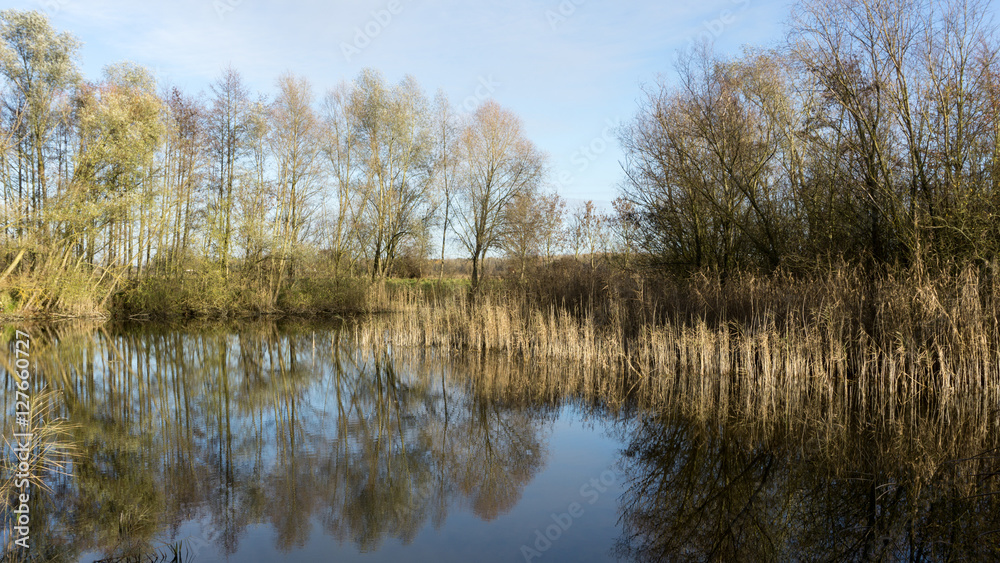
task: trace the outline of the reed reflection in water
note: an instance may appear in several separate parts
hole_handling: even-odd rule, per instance
[[[585,423],[590,441],[615,440],[622,454],[616,470],[628,480],[612,501],[587,510],[615,512],[606,545],[578,547],[582,535],[568,535],[543,556],[544,561],[663,560],[936,560],[1000,558],[996,407],[967,398],[944,410],[919,404],[887,405],[891,418],[853,407],[852,388],[845,385],[842,396],[798,397],[760,415],[753,385],[730,385],[720,394],[720,375],[698,385],[693,374],[639,375],[628,370],[603,371],[571,362],[526,363],[485,354],[463,355],[432,348],[398,346],[376,321],[333,324],[269,323],[183,327],[55,325],[30,327],[37,380],[62,393],[57,412],[71,423],[62,438],[74,446],[67,474],[47,474],[50,492],[35,491],[31,556],[40,561],[118,560],[155,554],[168,561],[233,556],[265,541],[289,560],[312,561],[309,549],[332,537],[348,553],[403,553],[424,530],[440,531],[434,550],[444,558],[462,548],[485,553],[480,560],[523,561],[521,546],[532,543],[537,524],[529,515],[562,511],[577,498],[524,499],[524,491],[545,471],[564,471],[582,458],[567,456],[557,427]],[[496,542],[461,534],[468,519],[484,523]],[[4,413],[13,412],[13,393],[4,393]],[[25,554],[8,548],[3,560],[19,560]],[[4,514],[9,525],[12,509],[8,489]]]

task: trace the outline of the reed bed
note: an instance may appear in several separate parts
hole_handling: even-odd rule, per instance
[[[566,362],[582,374],[600,371],[621,373],[624,388],[653,395],[697,397],[701,409],[731,409],[767,419],[798,406],[852,409],[890,420],[916,412],[947,412],[948,407],[967,403],[981,410],[1000,404],[1000,291],[996,278],[971,268],[933,278],[905,273],[872,278],[844,268],[810,279],[747,276],[723,282],[703,275],[683,282],[603,280],[595,294],[557,297],[558,291],[504,287],[474,295],[463,291],[431,295],[404,287],[371,296],[372,302],[392,312],[353,326],[360,345],[434,349],[536,362]]]

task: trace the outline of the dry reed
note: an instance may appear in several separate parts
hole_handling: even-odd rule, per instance
[[[683,284],[663,284],[656,290],[614,289],[605,284],[604,293],[571,306],[532,297],[524,291],[492,291],[474,297],[459,291],[429,298],[415,289],[382,290],[370,300],[392,313],[355,325],[356,338],[363,347],[430,348],[536,362],[570,362],[586,374],[596,370],[620,372],[631,390],[657,395],[699,397],[700,409],[731,409],[765,418],[798,406],[849,408],[890,420],[902,415],[901,405],[919,406],[927,412],[964,404],[1000,404],[1000,290],[996,281],[967,268],[957,274],[929,280],[887,275],[875,280],[845,269],[810,279],[742,277],[725,283],[702,275]]]

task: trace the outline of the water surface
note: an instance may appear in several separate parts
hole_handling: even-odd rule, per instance
[[[754,409],[751,384],[721,402],[717,388],[667,393],[632,373],[594,373],[572,363],[553,365],[427,349],[399,348],[360,321],[343,323],[279,323],[101,326],[75,324],[19,327],[31,333],[34,380],[60,392],[54,409],[72,425],[64,439],[75,450],[65,474],[45,473],[50,491],[33,490],[31,550],[8,547],[3,560],[124,561],[139,557],[189,561],[396,561],[924,560],[987,559],[1000,557],[996,408],[969,400],[945,409],[915,403],[893,407],[893,417],[858,410],[847,386],[843,396],[775,406],[766,418]],[[4,412],[13,421],[12,378],[6,377]],[[5,366],[13,357],[12,331],[7,332]]]

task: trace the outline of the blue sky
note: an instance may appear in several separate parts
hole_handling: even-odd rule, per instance
[[[713,38],[718,53],[737,54],[743,44],[773,45],[782,39],[790,4],[787,0],[694,0],[674,1],[528,0],[483,1],[381,0],[347,1],[179,0],[155,2],[133,0],[7,0],[8,8],[44,10],[58,29],[73,32],[83,43],[79,61],[86,77],[96,79],[107,64],[129,59],[153,69],[162,84],[175,85],[192,94],[204,91],[230,62],[254,89],[271,95],[276,78],[286,70],[309,78],[318,99],[329,88],[369,67],[382,71],[390,82],[412,73],[430,96],[441,87],[458,107],[488,96],[522,116],[529,136],[549,156],[552,186],[572,203],[592,199],[604,206],[615,197],[622,155],[613,137],[612,126],[631,118],[642,95],[641,85],[653,83],[659,74],[671,74],[677,52],[699,37]]]

